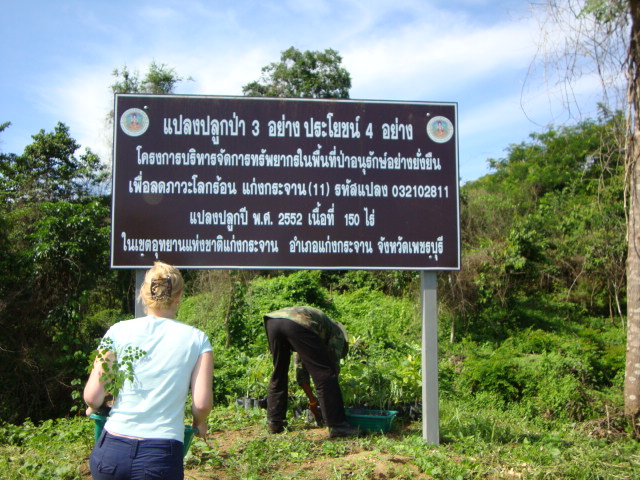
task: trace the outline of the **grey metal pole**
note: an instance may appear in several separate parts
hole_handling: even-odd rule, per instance
[[[143,302],[140,301],[140,293],[141,287],[144,281],[145,273],[146,275],[146,270],[136,269],[135,279],[136,283],[135,294],[135,317],[137,318],[141,317],[145,315]]]
[[[439,445],[439,409],[438,386],[438,347],[437,324],[438,317],[437,302],[437,273],[430,271],[421,271],[422,329],[422,411],[423,437],[429,444]]]

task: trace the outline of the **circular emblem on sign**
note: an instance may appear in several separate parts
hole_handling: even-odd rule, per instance
[[[427,133],[430,139],[437,143],[444,143],[448,141],[452,138],[454,131],[453,125],[448,118],[441,116],[436,116],[429,121],[426,128],[427,129]]]
[[[145,133],[149,125],[149,119],[146,113],[142,110],[138,108],[132,108],[125,111],[120,118],[120,126],[125,133],[130,136],[139,136]]]

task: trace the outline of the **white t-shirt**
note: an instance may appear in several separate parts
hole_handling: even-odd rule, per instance
[[[172,439],[183,441],[184,435],[184,419],[185,405],[193,369],[200,355],[213,350],[206,335],[199,329],[171,319],[147,316],[117,323],[106,332],[104,338],[110,338],[115,346],[117,359],[125,358],[124,349],[129,346],[138,348],[147,353],[133,364],[134,380],[125,382],[117,397],[105,426],[106,430],[112,433],[143,438]]]

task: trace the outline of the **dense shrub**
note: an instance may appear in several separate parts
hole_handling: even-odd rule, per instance
[[[602,373],[611,372],[610,367],[603,368],[603,360],[613,356],[610,350],[586,337],[560,335],[539,330],[533,331],[529,330],[508,339],[497,348],[480,348],[469,351],[458,381],[458,388],[474,393],[485,392],[491,393],[504,404],[519,402],[524,406],[529,415],[578,420],[595,414],[595,392],[607,388],[611,380]],[[622,369],[620,359],[624,358],[621,351],[615,363]]]
[[[210,296],[203,294],[184,299],[179,318],[206,330],[213,342],[216,357],[215,374],[215,390],[217,403],[231,403],[243,396],[260,397],[265,395],[271,371],[271,362],[261,316],[266,312],[292,304],[311,304],[324,309],[331,317],[345,325],[350,335],[350,353],[341,366],[341,384],[346,404],[389,408],[421,402],[421,325],[419,307],[413,299],[391,296],[371,289],[329,293],[321,284],[319,272],[302,271],[272,278],[259,276],[247,281],[245,297],[230,316],[236,315],[243,326],[247,343],[225,346],[225,318],[228,314],[224,301],[213,302]],[[548,309],[546,317],[531,321],[537,325],[564,325],[572,335],[533,328],[516,333],[500,343],[479,343],[470,339],[451,344],[440,340],[439,387],[442,398],[452,401],[462,396],[487,397],[499,407],[516,406],[527,416],[566,420],[577,420],[598,415],[608,405],[614,404],[606,393],[613,383],[620,381],[624,365],[624,333],[614,325],[593,319],[582,325],[549,316],[554,312],[565,316],[565,309]],[[290,393],[293,397],[303,395],[295,383],[292,368],[290,374]],[[535,319],[535,311],[528,318]]]
[[[247,291],[245,300],[248,306],[248,313],[260,317],[267,313],[287,306],[298,305],[312,305],[324,310],[331,309],[329,301],[329,292],[321,285],[321,272],[317,270],[303,270],[275,277],[259,277],[252,281]]]

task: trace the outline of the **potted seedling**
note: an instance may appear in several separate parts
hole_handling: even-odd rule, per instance
[[[261,355],[255,359],[253,364],[248,367],[246,377],[247,385],[245,397],[241,397],[236,400],[236,404],[248,410],[254,408],[266,408],[266,394],[265,389],[269,378],[271,365],[269,356]]]

